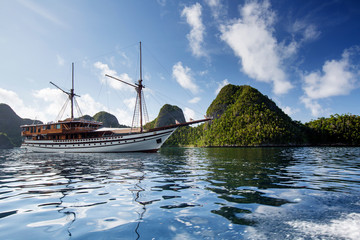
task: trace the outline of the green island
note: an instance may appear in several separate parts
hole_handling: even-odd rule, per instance
[[[222,89],[207,109],[206,115],[213,120],[194,127],[181,127],[165,142],[164,146],[197,147],[218,147],[273,146],[313,146],[317,145],[340,146],[360,146],[360,117],[352,114],[332,115],[328,118],[323,117],[304,124],[293,120],[278,107],[273,101],[253,87],[247,85],[239,86],[229,84]],[[20,125],[33,123],[34,120],[20,118],[7,104],[0,104],[0,148],[8,148],[21,146]],[[161,109],[157,118],[145,125],[145,129],[186,122],[183,112],[179,107],[166,104]],[[104,122],[103,127],[128,127],[120,124],[114,115],[103,111],[92,116],[86,115],[82,118]]]
[[[242,86],[237,86],[229,84],[222,89],[207,110],[207,116],[212,117],[212,121],[203,124],[196,127],[186,127],[180,128],[166,141],[165,146],[186,146],[209,147],[214,146],[219,147],[228,146],[300,146],[323,145],[345,145],[356,146],[360,145],[360,116],[350,114],[340,115],[336,114],[332,115],[328,118],[320,118],[304,124],[298,121],[294,121],[286,114],[270,99],[266,96],[262,94],[256,89],[246,85]]]

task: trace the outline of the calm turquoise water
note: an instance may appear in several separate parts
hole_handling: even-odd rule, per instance
[[[223,149],[209,148],[166,148],[155,154],[136,153],[122,154],[42,154],[26,153],[18,149],[7,151],[0,151],[0,239],[360,239],[360,148],[227,148]]]

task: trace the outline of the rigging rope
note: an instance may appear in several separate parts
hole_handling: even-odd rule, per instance
[[[62,117],[66,109],[67,105],[70,100],[68,97],[65,103],[59,113],[56,119],[56,121],[60,120]]]

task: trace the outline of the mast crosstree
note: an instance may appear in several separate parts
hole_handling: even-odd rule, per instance
[[[137,95],[134,112],[132,126],[133,128],[138,116],[140,119],[140,132],[143,132],[143,116],[148,119],[147,114],[147,112],[145,102],[143,95],[142,89],[146,87],[142,84],[142,56],[141,41],[140,44],[140,77],[138,81],[138,83],[132,84],[122,80],[116,77],[106,74],[104,75],[108,77],[121,82],[130,86],[134,87],[137,93]]]
[[[74,93],[74,63],[72,63],[72,89],[71,87],[70,92],[68,92],[64,90],[52,82],[50,80],[50,84],[54,85],[57,88],[69,96],[68,100],[70,100],[71,104],[71,119],[74,119],[74,113],[73,109],[74,103],[75,102],[78,108],[80,115],[82,115],[77,103],[74,97],[76,97],[74,96],[80,97],[80,96]]]

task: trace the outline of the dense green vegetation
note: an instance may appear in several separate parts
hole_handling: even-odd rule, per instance
[[[294,121],[279,108],[277,107],[275,103],[266,96],[262,95],[259,91],[249,86],[240,86],[228,85],[223,88],[207,110],[207,115],[214,119],[209,122],[196,127],[188,127],[179,129],[170,137],[166,143],[167,146],[265,146],[318,145],[360,145],[360,117],[353,115],[335,115],[328,118],[323,118],[304,124]]]
[[[360,145],[360,116],[348,114],[342,115],[335,114],[330,116],[330,118],[321,118],[317,119],[305,124],[308,129],[308,133],[310,137],[310,142],[313,144],[335,144],[356,145]]]
[[[160,127],[175,124],[177,120],[180,124],[185,122],[185,118],[182,110],[178,107],[173,105],[167,104],[165,104],[160,110],[157,118],[152,121],[148,123],[144,126],[144,129],[148,129]]]

